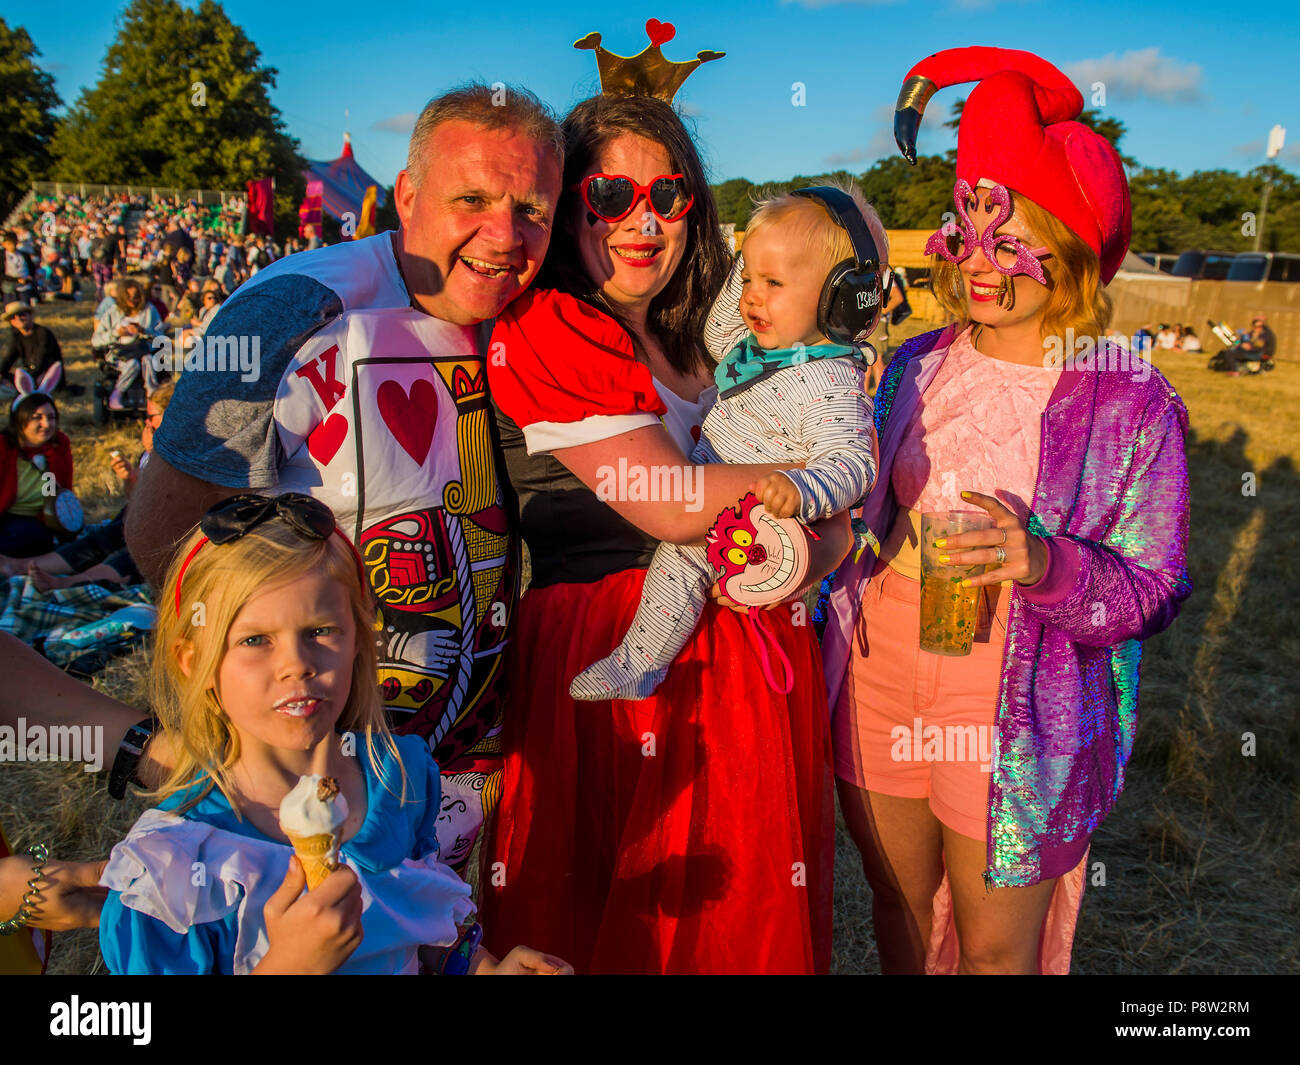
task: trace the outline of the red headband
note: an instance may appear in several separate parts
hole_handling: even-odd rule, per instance
[[[175,604],[176,614],[179,620],[181,613],[181,592],[184,575],[188,567],[201,548],[211,542],[207,536],[202,536],[191,549],[182,563],[176,582]],[[351,540],[336,526],[334,531],[347,545],[356,564],[361,585],[364,591],[367,585],[364,565],[358,550]]]

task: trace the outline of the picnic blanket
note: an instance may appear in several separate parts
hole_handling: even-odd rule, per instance
[[[155,613],[147,585],[110,586],[91,583],[47,592],[39,592],[25,575],[0,581],[0,629],[34,646],[43,640],[43,654],[62,668],[89,650],[101,650],[111,653],[133,645],[152,629]]]

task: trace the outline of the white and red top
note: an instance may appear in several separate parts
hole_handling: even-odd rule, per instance
[[[496,405],[522,430],[529,455],[602,440],[656,423],[667,411],[648,368],[637,361],[630,335],[613,318],[571,296],[552,290],[529,290],[512,302],[496,320],[488,362],[489,391]]]

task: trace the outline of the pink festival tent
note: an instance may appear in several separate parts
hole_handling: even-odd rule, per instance
[[[362,205],[367,188],[374,184],[377,188],[378,204],[382,205],[385,199],[384,186],[357,163],[353,154],[349,134],[345,133],[342,153],[337,159],[330,161],[308,161],[308,168],[303,172],[307,182],[320,181],[322,186],[322,205],[324,212],[342,222],[345,212],[351,212],[354,220],[360,219]]]

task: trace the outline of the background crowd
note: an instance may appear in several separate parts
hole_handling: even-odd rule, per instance
[[[71,300],[82,298],[77,278],[94,278],[96,299],[103,299],[105,284],[114,277],[137,275],[173,291],[168,296],[173,306],[191,280],[213,278],[226,294],[270,263],[286,255],[322,245],[310,226],[304,238],[290,237],[281,244],[269,236],[244,234],[245,200],[235,196],[220,204],[204,205],[193,199],[182,202],[169,197],[151,199],[144,196],[84,197],[68,194],[55,197],[39,197],[14,213],[4,234],[5,263],[3,287],[4,301]]]

